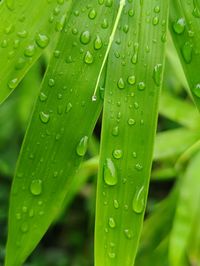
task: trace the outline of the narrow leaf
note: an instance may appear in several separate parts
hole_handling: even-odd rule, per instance
[[[57,215],[70,188],[72,180],[87,149],[88,141],[100,112],[102,103],[100,99],[94,103],[91,98],[102,63],[104,57],[118,7],[117,3],[102,5],[96,2],[91,5],[91,0],[75,1],[73,11],[61,34],[60,39],[45,76],[40,94],[36,103],[35,108],[23,145],[17,167],[16,173],[12,187],[9,218],[9,229],[6,259],[6,266],[20,266],[37,244]]]
[[[20,0],[16,1],[5,0],[0,2],[0,16],[1,20],[0,27],[0,85],[0,103],[15,89],[26,73],[35,62],[49,44],[55,42],[59,33],[63,28],[66,16],[71,4],[72,0],[45,1],[35,0],[34,1],[28,0]]]
[[[126,5],[124,10],[108,60],[107,76],[105,90],[103,124],[101,140],[100,163],[97,192],[97,208],[95,230],[95,266],[108,265],[122,265],[126,266],[133,265],[137,249],[142,226],[151,168],[154,138],[156,129],[156,123],[158,111],[158,99],[160,91],[160,85],[162,82],[162,73],[164,58],[164,50],[166,33],[168,9],[168,1],[126,1]]]

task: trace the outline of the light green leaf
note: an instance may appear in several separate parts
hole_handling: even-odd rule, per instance
[[[177,1],[171,0],[170,3],[170,20],[169,27],[172,37],[180,58],[191,92],[198,109],[200,109],[200,85],[199,72],[200,50],[200,36],[199,34],[200,22],[199,18],[200,10],[199,2],[191,0],[185,1],[175,0]]]
[[[187,168],[185,174],[182,179],[180,190],[180,193],[177,204],[175,217],[174,219],[172,231],[170,236],[169,253],[170,266],[180,266],[184,265],[187,251],[187,247],[189,242],[190,233],[192,229],[193,224],[197,214],[199,212],[200,192],[199,171],[200,173],[200,153],[198,152],[192,159]]]
[[[73,11],[60,36],[60,40],[50,63],[42,85],[41,91],[35,106],[32,118],[22,147],[12,188],[9,217],[9,227],[6,258],[6,266],[19,266],[24,261],[37,244],[59,212],[66,197],[71,188],[72,180],[87,149],[87,144],[100,112],[102,104],[100,99],[92,103],[92,95],[104,57],[118,7],[118,2],[111,5],[101,5],[97,2],[91,4],[90,0],[75,2]]]
[[[156,129],[156,123],[158,111],[158,99],[160,91],[160,85],[162,82],[162,71],[164,60],[164,46],[166,34],[168,7],[168,1],[126,1],[126,6],[124,10],[108,60],[107,75],[105,90],[103,121],[100,156],[100,167],[98,179],[97,203],[95,231],[95,266],[105,265],[126,266],[133,265],[137,249],[142,226],[151,168],[154,138]]]
[[[0,16],[1,20],[0,25],[0,87],[0,103],[15,89],[31,66],[33,65],[46,47],[51,43],[55,43],[59,33],[63,27],[67,13],[70,8],[72,0],[43,1],[37,0],[32,1],[30,0],[5,0],[0,2]]]

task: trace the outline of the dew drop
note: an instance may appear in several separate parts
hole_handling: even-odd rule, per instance
[[[117,199],[115,199],[114,201],[113,199],[113,204],[115,209],[118,209],[119,207],[119,203]]]
[[[118,179],[116,170],[115,166],[113,162],[110,158],[107,158],[104,165],[104,180],[107,185],[112,186],[116,185],[118,183]]]
[[[93,62],[93,55],[89,52],[91,51],[87,51],[85,55],[84,60],[86,64],[92,64]]]
[[[30,186],[30,190],[32,194],[37,196],[41,194],[42,192],[42,180],[38,179],[36,179],[32,181]]]
[[[101,39],[97,34],[97,36],[94,42],[94,49],[97,50],[101,49],[103,44]]]
[[[77,146],[76,151],[77,155],[82,156],[84,156],[87,150],[88,140],[88,136],[84,136],[83,139],[82,137],[78,145]]]
[[[183,18],[179,18],[175,23],[174,21],[173,28],[174,32],[177,34],[182,34],[184,32],[185,28],[185,19]]]
[[[112,135],[114,136],[118,136],[119,134],[119,127],[118,126],[114,126],[112,130]]]
[[[125,88],[125,84],[123,78],[120,78],[118,81],[117,85],[119,89],[124,89]]]
[[[108,223],[110,228],[115,228],[116,227],[116,223],[113,217],[110,217]]]
[[[89,18],[91,19],[95,19],[95,18],[97,14],[96,10],[95,9],[91,9],[88,15]]]
[[[192,49],[192,44],[188,42],[186,42],[183,46],[181,50],[184,60],[187,64],[191,63],[192,59],[192,53],[193,47]]]
[[[91,39],[90,33],[88,30],[83,32],[82,33],[80,37],[80,40],[82,44],[88,44],[89,43]]]
[[[11,89],[15,89],[17,87],[18,83],[18,78],[15,78],[11,80],[8,82],[8,87]]]
[[[124,233],[127,239],[129,239],[129,240],[133,238],[133,234],[131,230],[130,229],[126,229],[125,228]]]
[[[117,159],[121,159],[123,154],[122,150],[118,149],[113,150],[113,154],[112,152],[114,158]]]
[[[157,64],[154,68],[153,74],[153,78],[156,85],[159,86],[160,86],[161,81],[162,69],[162,64]]]
[[[21,229],[22,233],[27,233],[29,229],[28,225],[25,221],[21,226]]]
[[[133,75],[131,76],[129,76],[127,80],[130,85],[134,85],[136,81],[136,77]]]
[[[35,39],[36,43],[40,48],[44,48],[47,47],[48,43],[49,45],[49,39],[47,35],[43,34],[39,34],[41,33],[37,34],[36,38]]]
[[[26,47],[24,53],[24,55],[28,57],[32,57],[34,55],[35,51],[35,46],[34,45],[30,45]]]
[[[194,95],[198,97],[199,99],[200,97],[200,83],[196,84],[196,85],[193,89],[193,91]]]
[[[145,203],[145,199],[144,186],[141,187],[141,188],[137,190],[135,194],[133,199],[132,208],[134,212],[139,214],[143,212],[144,211]]]
[[[144,82],[139,82],[137,88],[138,86],[138,90],[142,91],[145,90],[146,86]]]
[[[45,124],[49,122],[50,116],[48,113],[40,112],[40,118],[41,122]]]

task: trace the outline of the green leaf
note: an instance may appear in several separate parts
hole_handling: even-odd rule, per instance
[[[45,1],[17,0],[19,1],[9,0],[0,1],[0,15],[1,19],[0,28],[0,82],[1,86],[0,91],[0,103],[15,89],[26,73],[36,61],[46,47],[51,43],[55,43],[59,33],[64,25],[65,19],[68,11],[71,5],[72,0]]]
[[[194,131],[183,128],[177,128],[179,129],[175,129],[162,132],[157,134],[155,143],[154,156],[154,160],[165,160],[169,158],[173,159],[177,159],[177,156],[179,156],[191,146],[198,140],[199,140],[199,133],[198,131]]]
[[[71,189],[72,180],[87,149],[87,144],[100,112],[102,104],[100,99],[92,103],[92,95],[106,51],[115,18],[118,4],[100,5],[97,1],[91,5],[91,1],[75,1],[73,11],[61,34],[60,39],[45,76],[40,94],[36,103],[32,118],[24,141],[17,167],[16,173],[12,187],[9,216],[9,228],[6,257],[6,266],[20,266],[37,244],[59,212],[64,200]]]
[[[100,166],[97,191],[97,208],[95,230],[95,265],[116,265],[132,265],[137,251],[138,243],[142,226],[151,168],[154,138],[156,129],[156,123],[158,111],[158,100],[162,78],[162,68],[164,61],[164,45],[166,34],[168,7],[168,1],[137,1],[135,2],[127,1],[108,60],[107,75],[105,90],[102,134],[101,139],[100,162]]]
[[[199,19],[200,9],[198,1],[189,0],[187,1],[177,1],[171,0],[170,5],[171,3],[170,10],[170,22],[169,26],[172,37],[180,58],[191,92],[198,109],[200,109],[200,83],[199,78],[200,44],[199,27],[200,29],[200,21]]]
[[[170,266],[180,266],[184,265],[187,252],[187,248],[189,241],[190,233],[192,229],[193,224],[197,214],[199,212],[200,194],[199,176],[200,168],[200,153],[198,152],[192,159],[187,167],[186,172],[182,179],[180,190],[180,193],[177,204],[175,217],[174,219],[172,231],[170,236],[169,253]]]
[[[163,91],[160,101],[159,108],[159,113],[163,116],[184,126],[188,128],[193,128],[191,129],[199,128],[199,124],[200,118],[199,114],[196,109],[189,101],[178,98],[165,91]]]

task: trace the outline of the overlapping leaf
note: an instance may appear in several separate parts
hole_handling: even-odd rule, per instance
[[[148,188],[152,158],[154,137],[155,133],[158,108],[158,100],[162,78],[162,71],[164,59],[164,50],[166,33],[168,9],[168,1],[126,1],[126,5],[108,61],[107,76],[105,91],[103,121],[100,158],[100,167],[98,181],[95,239],[95,266],[106,265],[124,266],[133,265],[136,253],[142,225]]]
[[[15,89],[26,73],[42,53],[44,49],[51,43],[55,43],[58,34],[62,29],[64,25],[65,19],[70,8],[72,1],[70,0],[37,1],[25,0],[5,0],[0,2],[0,16],[1,20],[0,25],[0,103]]]
[[[90,137],[101,108],[101,100],[99,99],[94,103],[91,98],[107,47],[119,3],[99,3],[86,0],[75,2],[73,11],[60,36],[60,40],[52,58],[43,82],[41,91],[35,106],[32,118],[22,148],[12,188],[9,218],[9,232],[7,246],[6,266],[20,266],[39,241],[51,223],[58,213],[69,190],[72,179],[86,151],[88,139]]]

